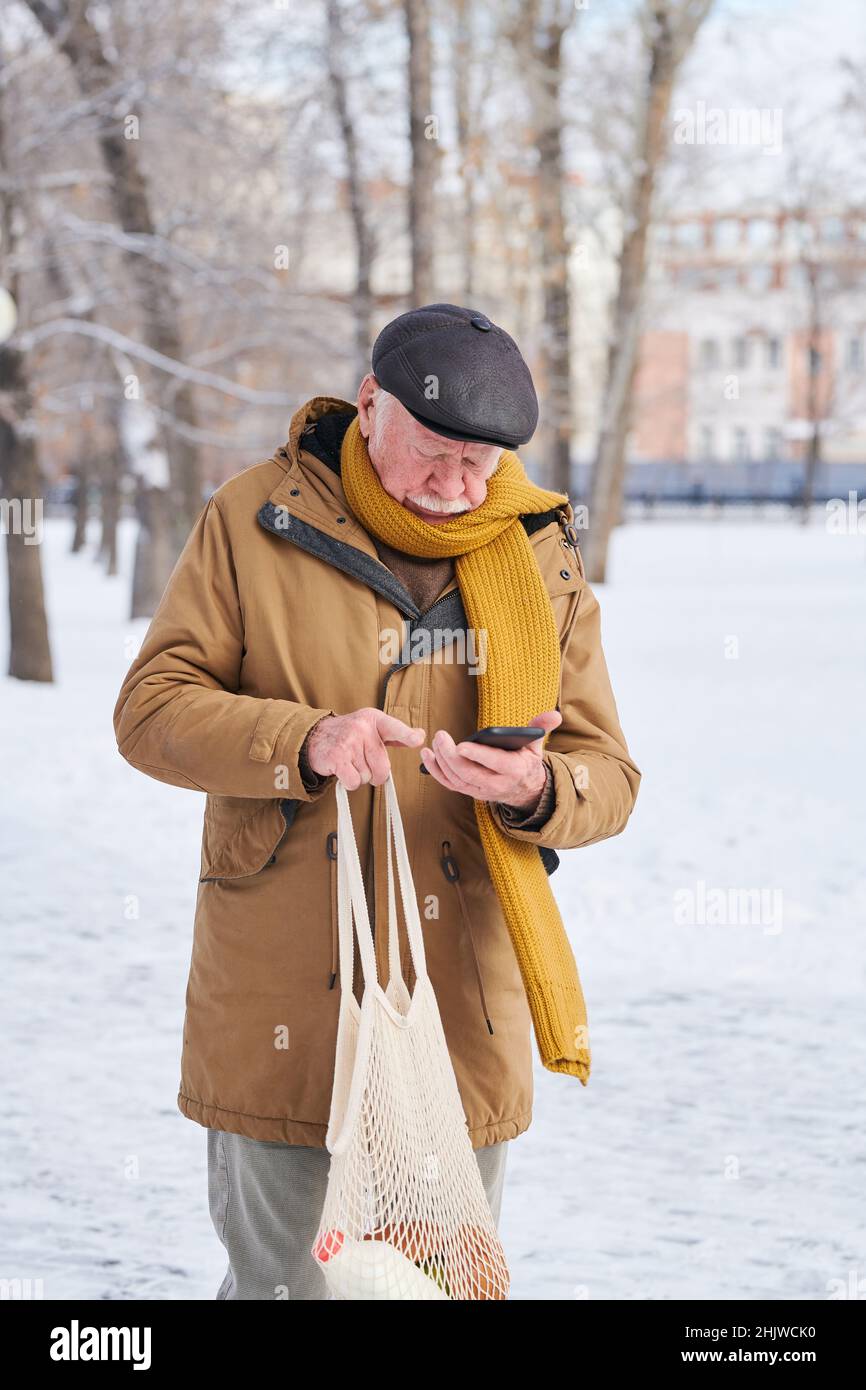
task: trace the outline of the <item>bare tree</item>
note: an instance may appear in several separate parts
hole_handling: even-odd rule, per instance
[[[407,73],[411,172],[408,200],[411,262],[411,302],[414,307],[435,301],[435,190],[438,156],[437,140],[427,123],[436,117],[432,110],[432,49],[428,0],[404,0],[404,6],[409,52]]]
[[[797,297],[795,350],[803,356],[794,362],[792,376],[803,413],[794,424],[805,443],[803,488],[800,497],[800,521],[809,524],[818,474],[823,459],[825,434],[844,427],[845,418],[862,414],[864,394],[859,374],[845,380],[844,365],[834,347],[845,331],[862,336],[864,317],[860,296],[866,253],[858,241],[844,239],[845,221],[862,197],[862,172],[841,162],[849,149],[859,149],[862,113],[850,99],[833,99],[826,107],[795,110],[795,120],[788,119],[784,182],[785,224],[796,258],[790,270],[796,272]],[[825,220],[838,223],[839,235],[835,241],[821,235]],[[844,188],[844,200],[840,206],[840,188]]]
[[[73,533],[70,548],[73,554],[85,548],[91,484],[94,476],[93,453],[90,440],[93,402],[89,392],[82,392],[78,417],[80,439],[74,472],[76,480]],[[78,296],[72,283],[68,264],[59,252],[48,199],[38,198],[41,219],[46,229],[44,237],[45,247],[44,267],[47,284],[54,289],[62,303],[77,304],[77,312],[84,319],[93,320],[94,301],[91,295]]]
[[[133,139],[126,138],[117,111],[118,96],[124,92],[124,70],[118,56],[110,56],[85,0],[27,0],[27,4],[46,33],[68,60],[80,93],[105,115],[97,138],[103,161],[109,176],[109,192],[118,226],[127,234],[154,239],[156,231],[147,179]],[[152,547],[148,580],[134,592],[132,616],[145,615],[153,611],[175,560],[203,504],[197,449],[191,439],[195,418],[192,390],[183,379],[162,379],[151,373],[147,386],[157,401],[166,407],[163,418],[175,417],[185,429],[163,429],[163,444],[169,463],[168,486],[150,498],[147,512],[162,535],[170,538],[167,547]],[[183,361],[182,337],[179,327],[179,307],[170,271],[159,258],[131,254],[127,260],[128,274],[138,290],[145,337],[150,347],[170,360]]]
[[[514,22],[505,30],[515,46],[530,105],[533,137],[538,152],[536,197],[538,236],[537,261],[542,286],[540,370],[545,401],[541,434],[541,451],[549,486],[566,494],[570,488],[570,463],[573,426],[569,252],[564,195],[565,172],[563,159],[561,94],[563,40],[577,13],[572,0],[531,0],[520,4]]]
[[[371,278],[374,247],[366,211],[361,164],[360,140],[355,121],[351,113],[346,73],[350,68],[345,56],[346,45],[340,0],[327,0],[327,55],[331,88],[346,159],[349,203],[356,253],[356,275],[353,299],[355,338],[355,380],[359,383],[368,370],[372,328],[372,299]]]
[[[807,377],[806,410],[810,428],[806,453],[804,480],[801,501],[801,522],[808,525],[815,491],[815,484],[822,454],[822,421],[828,402],[822,398],[821,383],[822,374],[824,325],[821,286],[823,267],[813,258],[804,253],[800,262],[806,275],[808,312],[807,327]]]
[[[477,222],[480,198],[479,186],[484,152],[489,153],[483,117],[496,79],[496,63],[488,61],[480,50],[480,24],[476,23],[477,11],[468,0],[452,0],[452,63],[456,125],[456,146],[460,172],[462,205],[460,210],[459,243],[461,294],[464,303],[471,304],[476,294],[477,242]]]
[[[29,426],[32,411],[31,392],[25,356],[14,336],[0,346],[0,482],[5,512],[10,642],[8,673],[13,678],[52,683],[53,670],[44,597],[40,537],[33,527],[32,508],[41,508],[41,480],[38,466],[35,436]],[[0,279],[17,303],[20,297],[17,252],[24,210],[7,185],[0,196]],[[0,82],[0,168],[11,170],[6,154],[6,109],[10,88]],[[5,77],[5,57],[0,48],[0,77]]]
[[[666,153],[666,128],[676,76],[712,6],[713,0],[643,0],[640,20],[646,55],[646,87],[636,128],[632,182],[627,199],[618,268],[618,287],[610,327],[608,361],[598,443],[592,473],[588,537],[583,551],[589,579],[595,583],[605,580],[609,538],[620,517],[626,461],[625,455],[638,353],[642,304],[647,268],[647,245],[655,184]]]

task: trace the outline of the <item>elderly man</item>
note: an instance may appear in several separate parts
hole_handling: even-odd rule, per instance
[[[587,1083],[590,1058],[584,1003],[574,959],[549,883],[561,850],[591,844],[625,828],[641,777],[623,738],[602,652],[598,603],[585,580],[569,499],[530,483],[514,450],[534,433],[539,410],[529,370],[512,338],[480,312],[438,303],[399,316],[380,333],[355,403],[317,396],[294,413],[287,445],[217,488],[199,515],[117,699],[113,721],[120,752],[131,765],[162,781],[207,793],[178,1099],[180,1112],[207,1128],[210,1214],[230,1259],[217,1299],[326,1298],[325,1283],[310,1251],[324,1199],[330,1159],[325,1143],[333,1079],[339,996],[335,842],[337,778],[352,792],[352,818],[366,861],[365,881],[380,985],[388,982],[387,904],[382,784],[393,774],[421,910],[426,957],[482,1181],[498,1222],[508,1141],[530,1128],[533,1094],[533,1030],[544,1067]],[[544,731],[537,742],[512,750],[467,740],[480,727],[529,725]],[[411,956],[401,922],[400,973],[412,988]],[[356,952],[355,993],[364,988]]]

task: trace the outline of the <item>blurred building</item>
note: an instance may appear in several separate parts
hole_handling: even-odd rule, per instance
[[[653,263],[640,354],[629,456],[631,462],[745,463],[804,460],[817,425],[821,458],[829,464],[866,461],[866,214],[843,207],[802,211],[754,206],[734,214],[707,212],[660,222],[655,229]]]

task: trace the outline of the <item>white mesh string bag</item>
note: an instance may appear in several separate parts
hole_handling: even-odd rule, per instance
[[[475,1157],[433,987],[427,972],[420,918],[392,775],[386,781],[389,981],[384,991],[377,980],[374,945],[346,787],[337,779],[338,914],[341,993],[332,1102],[325,1143],[331,1155],[326,1198],[311,1255],[318,1261],[333,1299],[506,1299],[510,1282],[506,1260]],[[411,997],[400,967],[392,854],[393,833],[403,912],[415,978]],[[353,993],[355,931],[358,939],[365,988],[360,1005]]]

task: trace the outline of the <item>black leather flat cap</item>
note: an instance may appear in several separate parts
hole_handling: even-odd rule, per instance
[[[528,442],[537,427],[539,408],[531,374],[513,338],[480,311],[447,303],[436,303],[410,310],[388,323],[376,339],[372,354],[372,370],[379,384],[396,398],[423,426],[447,438],[493,444],[510,450]]]

